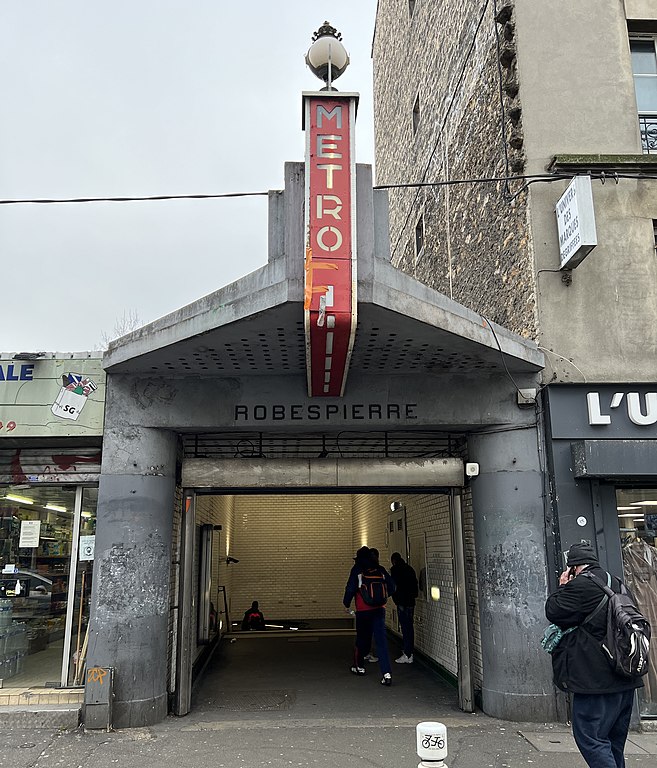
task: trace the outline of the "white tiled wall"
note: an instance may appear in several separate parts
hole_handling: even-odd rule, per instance
[[[452,552],[448,496],[427,493],[420,494],[286,495],[196,496],[196,524],[222,525],[222,530],[215,533],[213,560],[213,599],[221,620],[226,621],[222,597],[217,594],[217,585],[226,586],[230,620],[238,621],[254,599],[258,600],[267,620],[343,618],[342,599],[345,583],[356,550],[363,545],[379,548],[381,564],[390,567],[386,525],[391,501],[401,501],[406,507],[408,537],[426,537],[427,584],[440,587],[440,599],[436,601],[418,599],[416,611],[416,648],[453,674],[457,674],[457,655]],[[471,498],[467,490],[463,497],[463,519],[466,544],[466,584],[475,688],[481,689],[481,654],[473,519]],[[182,501],[180,497],[174,517],[173,563],[178,559]],[[177,599],[177,567],[172,567],[172,605]],[[390,628],[396,629],[394,606],[391,600],[388,615]],[[171,610],[170,635],[174,639],[177,611]],[[227,554],[238,559],[240,563],[226,565]],[[170,647],[170,669],[175,666],[175,651]]]
[[[240,563],[232,566],[231,610],[234,620],[240,618],[253,600],[258,600],[266,620],[344,618],[342,599],[349,570],[353,564],[351,496],[347,495],[316,495],[238,496],[234,498],[234,529],[231,550]]]
[[[353,544],[355,548],[365,544],[379,548],[381,563],[388,568],[390,555],[385,536],[388,511],[392,501],[400,501],[405,505],[407,513],[407,533],[409,538],[424,535],[426,539],[427,576],[428,585],[440,587],[440,601],[418,599],[415,614],[416,648],[453,674],[457,674],[456,626],[451,534],[448,496],[432,494],[410,494],[354,495],[354,535]],[[467,491],[463,498],[464,533],[466,544],[467,598],[469,610],[471,650],[475,688],[481,689],[482,674],[473,521],[471,496]],[[391,628],[396,629],[396,613],[392,602],[388,610],[388,623]]]

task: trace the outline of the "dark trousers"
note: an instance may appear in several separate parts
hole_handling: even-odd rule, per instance
[[[364,667],[364,657],[370,650],[372,637],[374,637],[379,658],[379,663],[382,674],[391,673],[391,668],[388,651],[385,621],[385,608],[380,608],[356,612],[356,643],[354,655],[354,665],[358,667]]]
[[[413,655],[414,647],[414,607],[398,605],[397,608],[399,622],[402,634],[402,638],[403,652],[409,657]]]
[[[574,739],[584,759],[591,768],[625,768],[624,748],[628,733],[635,690],[630,690],[617,693],[601,694],[573,694],[572,715],[572,724]]]

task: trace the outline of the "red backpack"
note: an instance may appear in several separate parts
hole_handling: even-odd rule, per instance
[[[366,605],[374,607],[380,607],[386,604],[388,596],[388,590],[385,576],[381,569],[377,568],[370,568],[363,571],[359,576],[359,592]]]

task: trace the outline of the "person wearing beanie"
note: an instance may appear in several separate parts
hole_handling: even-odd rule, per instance
[[[363,577],[372,576],[385,585],[388,595],[394,593],[395,585],[389,573],[377,561],[368,547],[364,546],[358,550],[345,589],[343,604],[346,610],[352,614],[350,607],[353,599],[355,606],[356,628],[356,639],[353,663],[350,670],[353,674],[362,675],[366,673],[364,662],[371,649],[372,636],[375,639],[379,664],[382,675],[381,684],[389,687],[392,682],[385,623],[385,607],[386,599],[382,598],[380,604],[374,605],[368,604],[363,597],[361,587],[365,580]]]
[[[546,619],[564,630],[575,630],[565,633],[552,653],[554,684],[572,697],[572,714],[571,719],[574,738],[580,752],[590,768],[625,768],[624,748],[629,728],[635,689],[643,686],[641,678],[631,679],[618,675],[608,661],[601,646],[607,627],[606,594],[593,580],[581,575],[588,571],[610,586],[615,592],[620,592],[620,579],[607,573],[600,566],[597,554],[591,543],[583,541],[572,544],[566,555],[566,569],[560,575],[558,588],[548,596],[545,608]]]

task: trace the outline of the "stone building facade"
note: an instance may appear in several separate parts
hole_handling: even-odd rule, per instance
[[[635,541],[654,548],[657,541],[652,516],[644,514],[657,500],[654,456],[657,445],[657,240],[657,6],[649,0],[549,0],[444,0],[379,0],[373,48],[377,185],[389,187],[392,264],[482,315],[536,342],[546,357],[536,397],[536,417],[545,458],[544,531],[548,586],[554,586],[563,564],[563,553],[575,540],[593,541],[604,565],[631,580],[626,549]],[[565,263],[555,209],[575,176],[590,178],[597,244],[578,265]],[[521,568],[508,588],[519,595],[541,589],[523,578]],[[657,708],[656,701],[639,697],[639,712],[650,716]],[[481,574],[488,564],[484,546],[476,557]],[[480,578],[480,600],[484,605],[490,587]]]
[[[440,183],[452,179],[502,179],[511,174],[521,174],[525,168],[521,112],[514,52],[515,28],[509,11],[499,13],[500,23],[493,23],[491,8],[482,13],[481,2],[445,3],[416,2],[412,14],[405,0],[383,0],[379,4],[373,48],[377,185],[393,185],[407,182]],[[530,338],[536,337],[536,301],[526,195],[510,200],[513,193],[503,180],[487,183],[403,188],[390,190],[392,264],[494,321]]]

